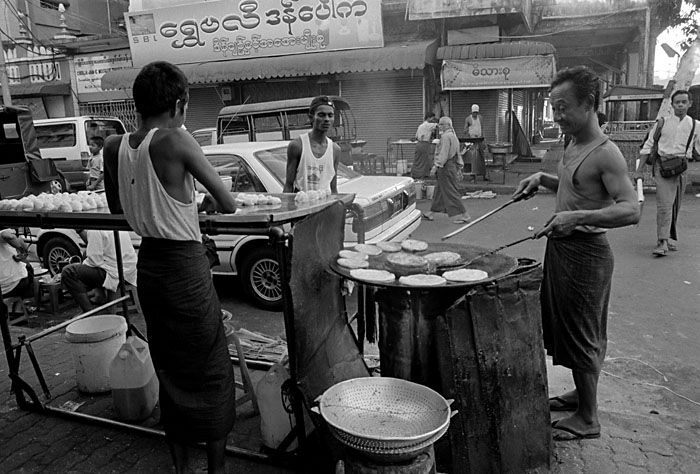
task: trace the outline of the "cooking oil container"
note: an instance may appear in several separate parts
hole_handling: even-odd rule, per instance
[[[125,421],[142,421],[150,416],[158,400],[159,385],[151,358],[149,348],[146,342],[135,336],[129,336],[121,347],[111,362],[109,373],[115,412],[118,418]]]

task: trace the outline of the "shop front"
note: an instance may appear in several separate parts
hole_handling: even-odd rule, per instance
[[[441,80],[442,90],[448,94],[450,113],[459,135],[473,104],[478,104],[483,119],[485,143],[513,142],[513,153],[529,157],[529,145],[541,118],[542,109],[539,105],[543,93],[548,89],[556,70],[555,51],[551,44],[535,42],[500,42],[476,44],[451,45],[438,48],[437,59],[442,60]]]

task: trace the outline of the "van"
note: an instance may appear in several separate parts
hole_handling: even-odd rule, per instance
[[[309,116],[309,107],[314,97],[245,104],[225,107],[219,112],[215,134],[209,131],[209,136],[216,139],[217,144],[248,142],[291,140],[311,130],[312,126]],[[356,122],[350,106],[346,100],[339,96],[328,96],[335,106],[335,121],[328,135],[341,149],[341,163],[348,165],[354,164],[351,155],[352,151],[365,142],[356,141]],[[201,132],[202,140],[206,141],[206,128],[193,133]]]
[[[106,137],[112,135],[125,133],[125,128],[121,120],[115,117],[83,116],[71,117],[35,120],[34,125],[42,158],[54,161],[59,171],[61,171],[67,182],[69,188],[64,190],[75,191],[85,189],[88,176],[87,164],[91,155],[88,144],[89,139],[94,136]]]
[[[52,162],[47,162],[41,159],[34,131],[31,112],[27,107],[19,106],[0,106],[0,199],[17,199],[32,194],[38,195],[43,192],[52,192],[64,185],[64,181],[56,169]]]

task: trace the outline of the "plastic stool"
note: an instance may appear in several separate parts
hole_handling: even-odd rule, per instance
[[[16,324],[22,322],[27,322],[29,317],[23,298],[19,296],[15,296],[11,297],[3,298],[3,303],[7,306],[10,319],[13,313],[20,313],[20,316],[9,320],[10,324]],[[15,311],[18,304],[20,311]]]
[[[130,301],[128,301],[127,310],[130,313],[134,311],[140,314],[142,314],[140,303],[138,295],[137,287],[126,282],[125,287],[125,294],[130,296]],[[106,290],[108,301],[112,301],[120,296],[120,292],[118,290],[116,291]],[[122,314],[122,304],[117,304],[114,311],[118,314]]]
[[[48,301],[52,315],[57,316],[61,309],[63,299],[63,295],[60,281],[56,282],[51,281],[49,282],[40,281],[35,292],[35,300],[38,311],[44,302],[44,294],[48,293]]]

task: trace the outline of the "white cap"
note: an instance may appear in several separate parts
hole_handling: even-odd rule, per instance
[[[478,104],[473,104],[471,108],[471,112],[479,112],[480,109]]]

